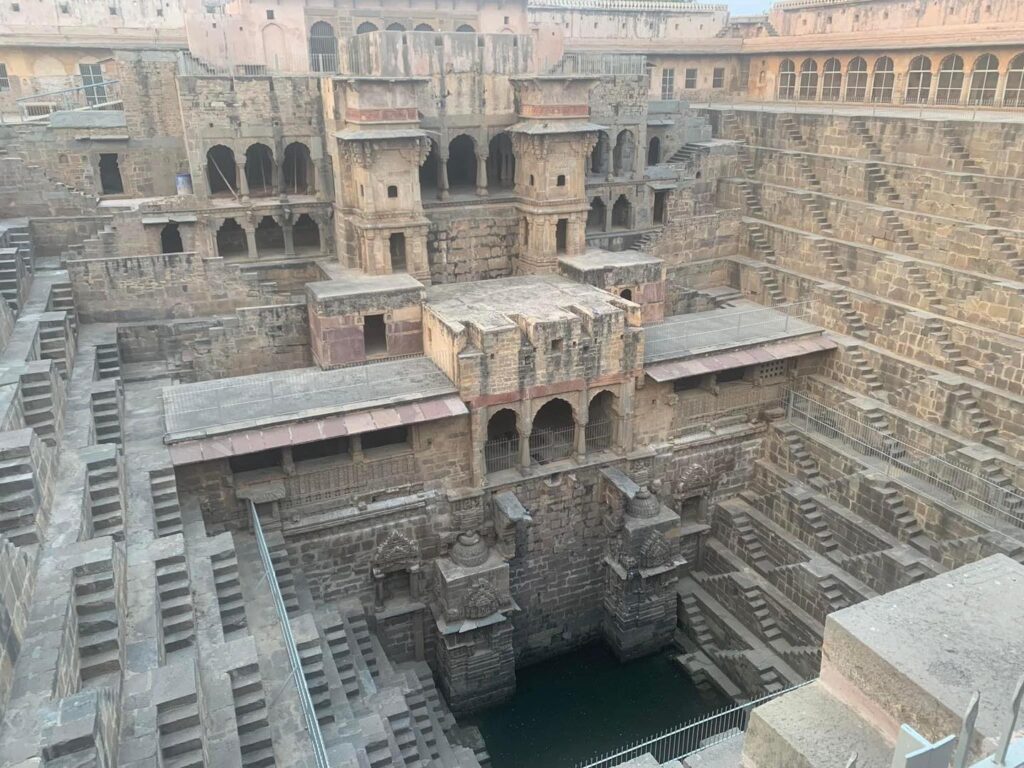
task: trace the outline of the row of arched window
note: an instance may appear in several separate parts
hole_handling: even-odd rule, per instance
[[[338,68],[338,52],[337,37],[333,26],[325,21],[317,21],[311,26],[309,36],[310,69],[315,72],[335,72]],[[379,31],[379,27],[372,22],[364,21],[356,28],[356,34],[364,34]],[[399,22],[394,22],[386,26],[386,31],[396,31],[403,32],[408,31],[407,27]],[[435,31],[431,24],[421,23],[415,26],[412,31],[423,32],[430,32]],[[470,24],[462,24],[456,28],[455,32],[474,33],[475,29]]]
[[[849,62],[844,73],[839,59],[829,58],[821,67],[815,59],[804,59],[798,70],[793,60],[788,59],[781,61],[776,93],[780,100],[807,100],[891,103],[895,100],[910,104],[957,104],[1024,107],[1024,52],[1011,59],[1004,75],[997,57],[991,54],[977,56],[968,75],[963,58],[955,54],[948,55],[940,61],[936,70],[929,56],[919,55],[912,60],[904,78],[905,86],[897,93],[894,61],[888,56],[878,57],[869,71],[868,63],[863,57],[856,57]],[[1001,80],[1004,87],[1000,94]]]

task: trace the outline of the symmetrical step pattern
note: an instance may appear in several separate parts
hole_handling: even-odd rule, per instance
[[[760,633],[769,643],[781,638],[782,634],[773,617],[767,603],[763,598],[760,588],[753,586],[748,586],[741,589],[744,599],[749,607],[754,618],[757,622]]]
[[[276,765],[274,755],[264,690],[258,666],[254,664],[238,668],[230,672],[234,708],[239,739],[241,763],[242,768],[272,768]]]
[[[910,283],[924,300],[926,305],[923,309],[938,314],[944,314],[946,310],[945,304],[934,288],[932,283],[917,264],[909,264],[904,267],[904,273],[908,278]]]
[[[170,655],[178,651],[193,647],[195,640],[195,626],[190,583],[185,556],[181,554],[155,561],[163,646],[165,655]]]
[[[39,526],[40,498],[34,468],[31,462],[29,445],[6,450],[6,458],[0,461],[0,531],[10,542],[19,547],[34,544],[39,541]]]
[[[121,671],[120,648],[120,621],[113,564],[110,559],[74,569],[74,606],[78,629],[78,644],[80,675],[84,685],[94,680],[102,684]]]
[[[245,605],[240,584],[237,559],[234,548],[210,555],[214,578],[216,594],[223,632],[225,640],[247,631],[247,621],[245,613]]]
[[[2,247],[0,251],[0,294],[13,312],[17,312],[21,306],[22,261],[19,249],[14,247]]]
[[[786,303],[786,297],[781,288],[777,280],[774,272],[768,267],[756,267],[755,270],[759,276],[766,295],[770,302],[770,306],[778,306]]]
[[[777,255],[771,245],[765,233],[764,227],[760,223],[749,221],[745,221],[750,244],[754,253],[763,261],[769,264],[774,264],[777,260]]]
[[[829,279],[841,284],[847,284],[849,281],[849,273],[845,268],[836,255],[835,250],[834,243],[828,240],[821,238],[815,238],[813,241],[816,252],[821,261],[827,266]]]
[[[30,363],[30,368],[19,376],[21,384],[20,390],[22,406],[26,425],[32,427],[40,438],[50,446],[55,446],[57,441],[56,433],[59,420],[57,394],[54,390],[54,382],[48,363]]]
[[[92,532],[92,537],[111,536],[116,540],[122,540],[124,535],[125,495],[122,460],[113,446],[98,446],[86,451],[83,457],[86,461],[87,503]]]
[[[286,544],[282,536],[278,531],[267,535],[267,544],[277,580],[289,617],[294,617],[299,612],[299,603],[295,586],[295,579]]]
[[[863,384],[869,395],[881,399],[885,397],[884,386],[882,380],[868,361],[862,350],[858,347],[851,347],[846,351],[857,375],[858,380]]]
[[[804,499],[796,505],[798,514],[815,539],[815,548],[819,553],[827,554],[835,551],[838,547],[831,530],[825,521],[818,505],[813,499]]]
[[[158,742],[161,768],[205,768],[206,764],[204,756],[203,741],[203,731],[197,696],[195,692],[158,705],[157,712]]]
[[[328,683],[324,668],[324,659],[322,647],[319,635],[314,635],[304,640],[297,640],[295,647],[298,653],[306,686],[313,704],[319,724],[323,726],[334,722],[335,718],[333,711]]]
[[[67,313],[72,331],[77,336],[79,326],[76,306],[74,300],[72,285],[70,281],[58,281],[51,284],[50,294],[47,307],[47,311],[63,311]]]
[[[111,343],[100,344],[96,346],[96,371],[99,379],[104,379],[120,378],[121,374],[121,363],[118,345],[116,341]]]
[[[47,312],[39,320],[38,326],[40,358],[46,360],[52,360],[62,378],[67,379],[73,362],[70,357],[73,344],[69,344],[67,333],[69,327],[66,312]]]
[[[183,528],[175,475],[172,467],[150,471],[150,486],[153,505],[156,533],[158,537],[173,535],[182,532]]]
[[[95,433],[95,442],[115,444],[119,446],[123,444],[123,428],[122,424],[123,406],[123,392],[119,379],[94,383],[91,395],[91,406]]]
[[[939,318],[930,318],[923,324],[923,334],[934,341],[948,367],[955,372],[970,376],[974,374],[974,369],[957,345],[952,341],[943,321]]]
[[[849,334],[857,338],[867,340],[871,335],[861,316],[855,309],[847,293],[839,289],[828,290],[831,304],[840,314]]]

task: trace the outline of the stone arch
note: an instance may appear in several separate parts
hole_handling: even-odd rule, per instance
[[[847,67],[846,101],[864,101],[867,93],[867,81],[868,75],[866,59],[858,56],[850,61]]]
[[[596,196],[592,199],[587,218],[586,227],[586,232],[601,232],[606,230],[607,212],[607,207],[603,199],[599,196]]]
[[[310,29],[309,39],[310,69],[314,72],[336,72],[338,68],[338,50],[336,34],[331,24],[322,20],[314,23]]]
[[[940,64],[939,68],[935,102],[939,104],[959,104],[962,97],[964,78],[964,60],[958,55],[952,54],[945,57]]]
[[[320,252],[321,248],[321,239],[322,235],[316,221],[307,213],[303,213],[296,219],[293,229],[293,242],[297,253],[300,250]]]
[[[572,454],[575,443],[576,421],[572,405],[566,400],[556,397],[548,401],[537,410],[532,421],[530,440],[530,455],[533,462],[543,464],[566,458]]]
[[[232,196],[237,195],[237,166],[233,151],[227,146],[219,144],[210,147],[206,154],[207,164],[207,180],[210,196],[223,195]]]
[[[295,194],[315,194],[315,169],[308,146],[301,142],[292,142],[285,147],[282,165],[282,188],[284,192]]]
[[[459,134],[449,142],[447,164],[449,184],[451,189],[470,187],[475,188],[476,184],[476,141],[467,134]]]
[[[814,59],[808,58],[801,63],[799,85],[799,100],[816,100],[818,88],[818,67],[817,63]]]
[[[886,55],[877,59],[874,66],[871,96],[871,101],[877,103],[888,103],[892,101],[895,79],[894,64],[892,59]]]
[[[488,155],[488,187],[493,188],[510,188],[514,186],[515,176],[516,160],[510,136],[507,132],[503,131],[493,137],[489,142]]]
[[[405,26],[399,22],[393,22],[388,24],[386,28],[387,31],[394,31],[403,32],[407,31]]]
[[[502,408],[491,415],[487,424],[487,436],[484,447],[485,460],[487,472],[493,472],[511,468],[516,466],[520,461],[519,424],[519,415],[514,409]]]
[[[248,247],[246,234],[244,230],[234,218],[226,218],[216,232],[216,247],[218,256],[225,259],[238,256],[248,257]]]
[[[597,141],[591,153],[590,163],[589,167],[592,174],[599,175],[607,175],[609,170],[608,163],[610,148],[610,141],[608,133],[604,131],[599,131],[597,135]]]
[[[612,212],[612,229],[628,229],[632,227],[632,205],[626,194],[620,194],[613,205]]]
[[[661,161],[661,139],[657,136],[652,136],[649,141],[647,156],[647,165],[651,166],[659,164]]]
[[[416,25],[414,31],[425,32],[430,32],[434,31],[433,27],[427,23],[421,23]]]
[[[424,163],[419,167],[419,181],[422,200],[437,196],[440,190],[439,175],[441,170],[438,146],[436,141],[429,139],[430,148]]]
[[[372,22],[366,21],[360,23],[356,30],[356,34],[365,34],[378,31],[378,26]]]
[[[777,93],[778,99],[783,100],[790,100],[795,97],[796,89],[796,70],[794,62],[789,59],[785,59],[780,63],[778,76]]]
[[[617,399],[614,393],[608,390],[601,390],[591,398],[588,407],[588,414],[586,430],[586,443],[587,451],[610,449],[614,443],[617,408]],[[625,288],[624,292],[630,290]]]
[[[468,24],[461,24],[456,28],[456,32],[470,33],[474,33],[476,31],[472,25]]]
[[[628,301],[632,301],[633,298],[632,293],[632,289],[628,288],[621,289],[619,294],[621,298]]]
[[[273,216],[265,215],[259,222],[255,231],[255,239],[257,256],[277,252],[283,254],[284,250],[284,233],[281,226]]]
[[[989,52],[976,57],[973,67],[967,104],[987,106],[994,105],[1000,76],[1000,64],[998,58]]]
[[[932,63],[930,58],[920,54],[911,60],[908,72],[905,99],[906,103],[927,103],[929,99],[932,80]]]
[[[824,64],[822,76],[822,94],[821,99],[824,101],[837,101],[841,99],[842,69],[840,61],[836,58],[829,58]]]
[[[261,31],[261,38],[265,62],[270,70],[279,71],[285,69],[288,59],[288,50],[284,30],[277,24],[267,24]]]
[[[257,197],[266,197],[274,194],[274,159],[272,150],[266,145],[258,142],[249,146],[245,152],[245,174],[250,196]]]
[[[184,251],[183,243],[177,222],[169,222],[161,229],[161,253],[165,254],[180,253]]]
[[[624,129],[618,134],[613,152],[613,174],[616,176],[627,175],[633,173],[636,150],[636,140],[633,132],[629,129]]]
[[[1019,107],[1024,107],[1024,52],[1011,60],[1008,69],[1003,102],[1004,106]]]

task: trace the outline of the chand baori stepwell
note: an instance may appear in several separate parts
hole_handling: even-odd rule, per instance
[[[637,0],[2,0],[0,11],[0,323],[3,431],[0,435],[0,758],[2,766],[298,766],[478,768],[489,764],[486,742],[456,719],[512,696],[518,668],[602,638],[623,661],[670,646],[697,685],[740,702],[810,682],[755,710],[744,734],[670,765],[692,768],[845,768],[888,768],[904,724],[932,742],[957,733],[974,689],[983,695],[963,760],[992,754],[1024,658],[1024,5],[1017,0],[782,0],[762,17],[730,17],[726,6]]]

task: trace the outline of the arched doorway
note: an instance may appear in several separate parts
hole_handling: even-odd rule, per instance
[[[207,150],[207,179],[210,196],[237,196],[237,168],[235,158],[232,150],[224,145],[216,145]]]
[[[604,131],[599,131],[597,141],[591,153],[590,172],[595,175],[606,175],[608,172],[608,164],[610,141],[608,134]]]
[[[831,58],[826,61],[823,69],[822,88],[822,95],[821,97],[823,101],[839,101],[841,94],[842,74],[841,65],[838,59]]]
[[[245,232],[235,219],[231,218],[225,220],[217,231],[216,238],[217,255],[225,259],[233,257],[248,257],[248,246]]]
[[[300,142],[293,142],[285,148],[282,167],[282,185],[283,191],[293,194],[314,194],[315,190],[314,180],[315,172],[309,149],[306,145]]]
[[[571,405],[564,400],[557,398],[550,401],[540,408],[533,420],[530,439],[530,456],[533,463],[544,464],[566,458],[572,454],[575,442],[575,421]]]
[[[632,205],[624,193],[618,197],[613,206],[612,211],[612,229],[628,229],[631,227],[632,209]]]
[[[866,97],[868,72],[867,74],[867,61],[861,57],[856,57],[850,61],[847,71],[846,101],[864,101]]]
[[[501,409],[490,417],[487,427],[487,439],[484,446],[485,463],[487,472],[494,472],[512,468],[519,464],[520,448],[516,412],[510,409]]]
[[[932,79],[932,60],[926,56],[917,56],[911,61],[908,75],[905,99],[906,103],[927,103],[929,99]]]
[[[969,105],[981,105],[986,106],[994,104],[1000,75],[999,66],[999,61],[994,55],[985,53],[977,58],[974,65],[968,99]]]
[[[1017,107],[1024,107],[1024,54],[1020,54],[1011,61],[1008,70],[1004,96],[1004,106]]]
[[[656,165],[661,162],[661,145],[660,138],[656,136],[650,138],[648,149],[647,158],[647,165],[650,166]]]
[[[887,56],[883,56],[876,61],[874,70],[871,101],[878,103],[890,103],[892,99],[895,79],[893,60]]]
[[[425,23],[421,23],[416,25],[414,31],[425,32],[433,31],[433,27],[429,24]]]
[[[778,78],[778,89],[777,94],[779,100],[792,100],[796,92],[796,74],[795,65],[792,60],[786,59],[780,63]]]
[[[592,200],[586,223],[586,232],[600,232],[605,231],[606,223],[607,208],[602,198],[596,195]]]
[[[400,23],[394,22],[385,27],[387,31],[395,31],[402,32],[406,31],[406,27]]]
[[[595,450],[604,450],[612,447],[614,437],[615,417],[615,399],[611,392],[601,391],[591,399],[588,410],[588,419],[586,429],[586,446],[588,452]],[[631,299],[631,294],[627,288],[622,292],[623,298]],[[630,293],[629,297],[624,295]]]
[[[474,27],[468,24],[462,24],[457,27],[455,31],[458,32],[471,33],[475,33]]]
[[[458,190],[465,192],[468,188],[472,191],[476,186],[476,160],[475,145],[473,139],[464,133],[452,139],[449,145],[448,173],[449,187],[454,192]]]
[[[257,197],[273,196],[274,192],[274,166],[273,153],[269,147],[261,143],[256,143],[248,147],[245,154],[245,174],[250,196]]]
[[[627,288],[623,288],[620,292],[620,297],[628,301],[632,301],[632,293],[631,289]]]
[[[940,64],[937,84],[936,99],[937,104],[957,104],[961,101],[964,79],[964,62],[960,56],[954,54],[944,58]]]
[[[356,34],[364,34],[372,32],[378,31],[378,27],[374,23],[367,21],[363,22],[357,27]]]
[[[177,222],[170,222],[165,224],[161,231],[161,253],[165,254],[180,253],[184,251],[182,239]]]
[[[634,134],[628,129],[624,129],[618,135],[613,154],[613,172],[615,176],[619,176],[631,174],[634,168],[635,150],[636,144]]]
[[[511,188],[514,184],[516,163],[511,140],[507,132],[501,132],[489,141],[488,162],[488,187],[493,189],[502,188]]]
[[[255,236],[257,256],[273,253],[284,254],[284,235],[283,230],[276,220],[271,216],[264,216],[256,227]]]
[[[294,225],[293,230],[293,240],[296,252],[302,251],[309,252],[319,252],[321,246],[320,233],[318,225],[306,212],[299,216]]]
[[[799,87],[799,100],[815,100],[817,97],[818,81],[818,71],[817,62],[813,59],[805,59],[801,65]]]
[[[332,26],[324,21],[317,21],[311,26],[309,39],[310,69],[314,72],[336,72],[338,68],[338,51],[336,35]]]
[[[421,199],[425,201],[430,198],[438,196],[439,188],[439,182],[440,162],[437,144],[431,138],[429,152],[425,161],[419,168],[419,178],[421,195]]]

